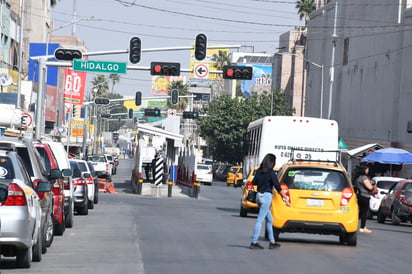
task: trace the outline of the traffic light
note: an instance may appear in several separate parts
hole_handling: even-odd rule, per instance
[[[135,104],[136,106],[140,106],[141,105],[142,97],[142,93],[139,91],[137,91],[135,97]]]
[[[145,109],[144,111],[144,115],[150,117],[159,117],[160,115],[160,109],[156,108],[152,109]]]
[[[95,98],[95,100],[94,101],[96,105],[107,105],[111,102],[110,101],[108,98],[104,98],[98,97],[100,98]]]
[[[171,89],[171,101],[173,105],[174,103],[174,105],[178,103],[179,101],[179,93],[177,89],[173,89],[172,91]]]
[[[155,75],[174,76],[180,76],[180,63],[175,63],[157,62],[152,62],[151,65],[151,75]]]
[[[129,61],[134,64],[140,62],[141,56],[141,42],[140,38],[136,37],[132,37],[130,40],[129,55]]]
[[[183,118],[186,119],[198,119],[199,115],[200,114],[196,111],[184,111],[183,114]]]
[[[223,78],[226,79],[232,79],[247,80],[251,80],[253,75],[253,67],[243,66],[224,66],[223,69]]]
[[[204,60],[207,54],[207,38],[205,34],[198,34],[195,39],[195,58],[198,60]]]
[[[82,57],[82,53],[80,50],[74,49],[57,48],[54,53],[55,58],[59,60],[71,61],[74,59],[81,59]]]
[[[129,119],[133,118],[134,111],[131,107],[128,111],[128,118],[131,118]]]

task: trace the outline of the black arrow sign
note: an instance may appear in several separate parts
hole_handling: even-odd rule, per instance
[[[205,70],[204,67],[199,67],[197,71],[199,75],[202,75],[207,72],[206,68]]]

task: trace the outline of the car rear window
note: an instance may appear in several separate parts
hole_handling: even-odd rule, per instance
[[[87,172],[88,170],[87,166],[86,166],[85,162],[78,162],[78,164],[80,168],[81,171],[83,172]]]
[[[383,189],[389,189],[393,187],[397,182],[398,181],[387,181],[381,180],[383,181],[378,181],[377,183],[377,187]]]
[[[103,156],[91,156],[93,157],[88,157],[87,161],[88,159],[88,161],[97,162],[106,162],[105,157]]]
[[[206,165],[198,165],[197,168],[203,170],[207,170],[211,169],[211,167]]]
[[[350,186],[348,181],[342,172],[331,170],[326,169],[304,168],[290,168],[286,173],[281,183],[286,184],[290,189],[313,190],[336,191],[342,191],[344,188]]]
[[[12,179],[15,177],[14,173],[14,169],[12,164],[9,158],[7,157],[0,157],[0,179]]]

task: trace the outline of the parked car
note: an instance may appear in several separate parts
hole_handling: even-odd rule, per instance
[[[282,189],[287,191],[290,206],[286,205],[281,195],[275,190],[273,197],[271,211],[274,220],[272,225],[275,238],[279,240],[279,233],[290,232],[310,233],[328,235],[337,235],[341,244],[356,246],[357,242],[357,235],[359,212],[355,191],[352,184],[347,171],[339,161],[338,155],[336,161],[329,160],[327,161],[318,160],[314,161],[306,160],[291,160],[284,164],[279,171],[278,176]]]
[[[88,200],[88,208],[93,210],[94,206],[94,198],[96,186],[96,183],[94,179],[87,163],[85,160],[76,160],[80,168],[82,175],[85,179],[87,188]]]
[[[393,177],[382,176],[380,177],[373,177],[372,180],[376,182],[378,190],[378,194],[371,196],[370,200],[370,204],[368,217],[371,219],[376,215],[378,214],[379,209],[381,202],[382,199],[389,190],[390,189],[400,181],[405,180],[405,178]]]
[[[58,178],[51,180],[52,185],[53,197],[53,211],[54,235],[63,235],[65,228],[64,198],[64,187],[63,180],[60,174],[59,174]],[[34,145],[39,153],[45,165],[46,171],[49,172],[53,169],[61,172],[58,166],[57,161],[49,145],[35,141]]]
[[[93,155],[87,157],[87,161],[91,161],[93,165],[97,175],[100,178],[106,179],[110,181],[111,181],[112,167],[105,156],[103,155]]]
[[[43,143],[47,143],[50,147],[55,157],[58,164],[59,168],[62,172],[61,179],[63,179],[64,193],[64,202],[65,224],[65,228],[72,228],[74,223],[74,188],[72,180],[72,172],[68,157],[67,151],[65,149],[63,144],[59,142],[49,141],[43,141]]]
[[[88,215],[88,191],[86,183],[86,179],[88,178],[87,174],[82,174],[81,169],[77,161],[75,160],[70,160],[70,164],[73,174],[72,178],[74,187],[75,187],[74,196],[74,208],[77,213],[81,215]]]
[[[386,218],[390,218],[392,224],[397,225],[403,222],[412,221],[412,180],[404,180],[395,184],[386,194],[382,199],[380,207],[378,213],[378,223],[384,223]]]
[[[96,204],[98,203],[99,189],[99,182],[98,177],[94,169],[94,167],[91,161],[87,161],[87,164],[91,173],[91,177],[92,177],[95,184],[94,202],[94,204]]]
[[[2,198],[0,201],[0,218],[1,222],[0,231],[0,252],[2,256],[9,257],[16,257],[16,266],[20,268],[30,268],[32,261],[41,261],[42,255],[42,234],[41,230],[42,210],[40,204],[40,199],[37,193],[44,193],[51,192],[51,184],[47,181],[37,181],[37,187],[36,191],[22,160],[16,152],[0,150],[0,191]]]
[[[25,167],[29,175],[35,190],[37,189],[37,184],[39,181],[52,183],[52,181],[60,175],[60,171],[57,169],[52,169],[47,172],[41,157],[30,139],[7,137],[2,137],[0,140],[0,147],[3,149],[16,152],[22,160]],[[53,240],[54,231],[53,214],[53,208],[54,196],[52,191],[44,192],[38,194],[40,200],[39,203],[42,210],[41,230],[42,248],[42,253],[46,253],[47,249],[51,244]]]
[[[213,176],[212,167],[213,166],[205,164],[197,163],[195,172],[196,176],[196,180],[204,184],[211,185],[212,185],[213,180]]]
[[[243,170],[242,166],[231,166],[228,171],[227,173],[226,182],[227,186],[231,185],[231,184],[235,187],[241,186],[243,183],[243,173],[242,175]]]

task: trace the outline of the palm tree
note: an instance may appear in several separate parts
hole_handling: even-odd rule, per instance
[[[92,81],[93,91],[97,90],[96,91],[94,95],[94,97],[107,97],[107,96],[109,92],[109,88],[108,81],[109,79],[105,77],[106,76],[102,74],[98,74]]]
[[[114,88],[115,84],[120,82],[120,75],[118,74],[111,74],[110,73],[109,78],[112,82],[111,94],[112,93],[114,92]]]
[[[188,102],[187,98],[181,98],[181,96],[187,95],[189,90],[188,85],[183,83],[183,81],[182,80],[178,81],[174,81],[169,84],[168,89],[168,93],[170,97],[171,90],[176,89],[178,90],[179,96],[179,100],[177,104],[175,105],[172,104],[170,100],[168,100],[167,104],[168,106],[177,110],[182,111],[186,109]]]
[[[222,70],[224,66],[229,65],[230,63],[230,59],[227,51],[220,50],[219,49],[218,54],[213,54],[212,58],[211,58],[214,63],[214,67],[215,66],[217,70]]]
[[[307,27],[308,23],[308,22],[310,19],[309,14],[316,10],[316,7],[315,0],[300,0],[296,2],[296,7],[298,10],[298,12],[300,20],[305,19],[305,27]]]
[[[220,50],[219,49],[218,54],[213,54],[212,58],[210,59],[214,62],[214,66],[215,66],[217,70],[223,70],[223,67],[227,65],[230,65],[230,58],[227,51]],[[217,77],[217,81],[215,81],[215,85],[217,86],[218,94],[221,94],[223,90],[224,84],[224,82],[221,74],[217,74],[216,77]]]

